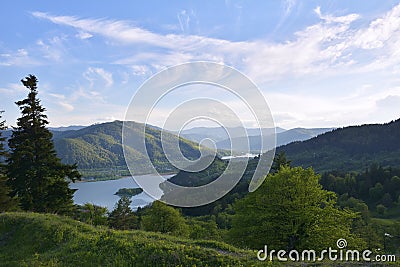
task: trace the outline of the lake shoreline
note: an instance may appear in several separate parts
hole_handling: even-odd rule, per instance
[[[115,205],[121,198],[117,195],[114,194],[123,188],[141,188],[132,176],[126,176],[126,177],[119,179],[96,181],[86,182],[82,181],[77,183],[70,183],[68,188],[77,189],[74,193],[74,204],[83,205],[86,203],[90,203],[98,206],[105,207],[110,211],[114,209]],[[151,203],[156,199],[143,191],[142,193],[136,195],[131,198],[132,201],[131,208],[135,210],[139,207],[143,207]],[[145,175],[141,175],[140,178],[149,179],[155,179],[161,183],[173,176],[169,175],[161,175],[161,178],[158,174],[154,175],[149,174]],[[139,174],[135,177],[139,178]]]
[[[134,177],[131,175],[126,175],[128,176],[111,177],[113,178],[105,179],[87,179],[77,180],[74,182],[71,181],[70,183],[76,184],[77,183],[85,183],[96,182],[107,181],[118,180],[123,179],[129,177]],[[163,176],[171,175],[175,175],[178,173],[174,172],[167,172],[165,173],[159,173],[139,174],[136,176],[154,176],[158,175]]]

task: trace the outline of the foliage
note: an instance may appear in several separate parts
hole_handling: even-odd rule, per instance
[[[19,210],[18,200],[14,197],[10,197],[10,195],[11,189],[8,187],[7,182],[8,180],[6,176],[2,173],[0,173],[0,213],[6,211],[14,211]]]
[[[271,167],[271,171],[273,172],[277,172],[282,168],[280,167],[286,166],[290,166],[291,162],[292,161],[288,160],[284,151],[282,151],[275,155],[273,163]]]
[[[4,130],[5,131],[7,129],[6,122],[3,120],[1,120],[2,118],[2,113],[5,111],[0,111],[0,160],[1,171],[5,171],[3,169],[4,167],[3,163],[7,155],[7,151],[6,153],[4,146],[4,142],[6,141],[6,138],[2,136]]]
[[[355,173],[328,172],[323,174],[321,179],[321,183],[325,189],[336,192],[340,197],[344,195],[350,197],[360,200],[368,205],[369,210],[376,212],[378,216],[383,216],[387,215],[393,217],[400,217],[400,207],[396,201],[400,196],[400,168],[389,167],[384,168],[375,164],[373,164],[363,172]],[[387,213],[386,210],[391,212]]]
[[[114,209],[110,214],[108,219],[109,223],[109,226],[112,228],[125,230],[130,229],[138,229],[139,227],[138,223],[138,219],[131,208],[130,207],[131,201],[129,197],[124,196],[119,199]]]
[[[22,209],[32,211],[58,213],[69,212],[73,207],[73,196],[74,190],[69,189],[66,177],[73,181],[80,178],[80,174],[76,169],[76,165],[63,165],[57,156],[51,139],[52,135],[50,131],[45,128],[48,123],[46,114],[44,114],[45,108],[41,106],[40,101],[37,97],[37,77],[30,75],[22,80],[23,85],[30,91],[26,99],[16,102],[21,111],[22,115],[17,122],[18,127],[14,128],[11,138],[9,139],[10,155],[7,161],[7,166],[9,181],[12,191],[12,196],[18,196]]]
[[[217,157],[213,157],[212,161],[208,158],[202,159],[205,161],[211,161],[211,164],[205,169],[199,172],[193,172],[181,170],[178,174],[170,178],[168,181],[174,184],[187,187],[191,187],[205,185],[211,182],[220,176],[227,167],[227,162],[224,161]],[[196,170],[196,167],[192,168]]]
[[[116,121],[92,125],[82,129],[59,132],[54,132],[54,140],[57,153],[65,164],[77,163],[80,169],[87,171],[93,170],[108,169],[107,176],[120,176],[121,172],[125,175],[127,170],[125,157],[138,163],[134,166],[132,171],[136,174],[145,174],[148,168],[143,168],[147,156],[137,149],[135,145],[128,143],[124,144],[124,151],[122,145],[122,127],[124,126],[126,130],[126,136],[132,137],[132,140],[138,140],[143,127],[145,130],[145,139],[147,152],[151,161],[159,172],[172,172],[177,170],[167,159],[163,152],[163,148],[161,142],[161,133],[160,129],[134,122],[128,122]],[[184,156],[192,160],[198,158],[200,154],[197,143],[189,141],[179,137],[179,146]],[[166,147],[175,147],[173,134],[165,131],[163,133],[163,142]],[[94,176],[98,175],[97,171]]]
[[[176,236],[187,237],[189,233],[189,229],[187,224],[185,220],[182,216],[179,211],[159,201],[154,201],[151,205],[145,212],[141,219],[141,229],[148,231],[163,233],[167,233]]]
[[[122,197],[126,197],[130,198],[143,192],[143,189],[141,188],[121,188],[114,194]]]
[[[74,220],[75,219],[88,224],[97,226],[98,225],[107,225],[108,223],[108,212],[107,208],[95,205],[90,203],[87,203],[82,206],[78,206],[77,210],[74,216]]]
[[[341,128],[323,134],[317,137],[301,142],[296,142],[277,148],[277,153],[284,151],[294,166],[301,166],[305,168],[312,166],[319,173],[330,171],[338,170],[347,172],[352,171],[363,171],[365,167],[377,162],[381,166],[400,166],[400,132],[400,119],[386,124],[374,124]]]
[[[210,241],[194,241],[161,234],[138,231],[120,231],[98,228],[57,215],[29,213],[6,213],[0,215],[0,258],[2,266],[147,266],[250,266],[265,266],[265,263],[259,262],[254,251],[242,250],[220,242]]]
[[[4,158],[6,158],[7,154],[4,148],[5,137],[2,137],[2,131],[6,130],[7,128],[5,124],[5,121],[1,121],[2,115],[1,117],[1,113],[4,111],[0,111],[0,212],[9,211],[18,209],[18,202],[16,198],[12,198],[10,195],[11,190],[7,184],[8,179],[6,175],[6,171],[5,166],[3,163]]]
[[[324,190],[319,183],[319,176],[310,168],[306,170],[299,167],[293,168],[283,165],[277,173],[268,175],[266,179],[259,189],[236,202],[234,206],[235,212],[232,228],[230,234],[232,242],[243,247],[259,248],[267,244],[275,249],[313,249],[317,250],[332,246],[337,239],[342,238],[351,239],[351,244],[355,244],[356,240],[350,233],[352,221],[357,215],[349,210],[343,210],[336,208],[336,198],[334,193]]]
[[[394,253],[400,256],[400,219],[388,219],[372,218],[371,220],[370,227],[373,234],[374,242],[380,246],[375,246],[375,248],[379,248],[387,253]]]
[[[229,224],[229,213],[230,205],[237,199],[244,197],[248,192],[249,181],[251,180],[259,160],[259,158],[257,157],[250,159],[242,177],[236,186],[227,194],[221,198],[209,204],[198,207],[182,208],[182,213],[185,215],[194,216],[215,215],[217,218],[217,222],[220,228],[226,228]],[[173,183],[184,186],[198,186],[209,183],[217,178],[226,170],[227,162],[216,157],[212,163],[205,169],[199,172],[194,173],[181,171],[176,175],[168,180]]]
[[[200,218],[191,218],[188,220],[189,230],[189,236],[191,239],[216,240],[220,240],[221,238],[217,223],[213,219],[207,218],[206,217],[204,221]]]

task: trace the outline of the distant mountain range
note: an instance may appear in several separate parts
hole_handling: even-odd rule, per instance
[[[306,129],[298,128],[287,130],[277,127],[277,153],[284,151],[293,164],[306,167],[311,166],[317,171],[340,170],[344,171],[361,170],[371,163],[375,162],[385,166],[391,166],[400,165],[400,119],[391,123],[354,126],[339,129],[323,128]],[[80,169],[103,169],[108,170],[118,168],[127,170],[121,142],[122,138],[122,128],[123,122],[119,121],[104,123],[87,126],[75,126],[56,128],[51,128],[57,153],[65,163],[77,163]],[[181,152],[189,158],[194,159],[200,157],[198,142],[205,138],[210,138],[217,141],[217,149],[229,149],[230,143],[226,138],[226,131],[221,128],[213,128],[199,127],[183,131],[179,140]],[[159,171],[168,171],[175,170],[163,153],[160,128],[150,126],[146,127],[146,144],[152,161]],[[260,147],[261,140],[260,135],[250,135],[260,133],[258,129],[247,129],[251,150],[257,151]],[[145,157],[133,147],[127,147],[128,157],[133,157],[138,164],[136,169],[139,174],[142,170],[140,165]],[[134,137],[140,135],[138,131],[140,124],[132,122],[129,126],[129,132]],[[274,129],[263,129],[263,134],[271,134]],[[11,130],[3,131],[3,136],[10,137]],[[246,141],[245,137],[235,136],[239,142]],[[172,132],[165,133],[172,138]]]
[[[256,153],[260,153],[261,149],[261,140],[263,139],[264,144],[268,142],[274,132],[276,133],[276,146],[284,145],[296,141],[301,141],[309,139],[326,132],[333,130],[333,128],[313,128],[309,129],[303,128],[296,128],[288,130],[279,127],[273,128],[265,128],[261,130],[257,128],[247,128],[246,131],[247,136],[238,128],[229,128],[226,130],[221,127],[214,127],[210,128],[206,127],[195,127],[181,132],[180,136],[198,143],[205,138],[209,138],[215,141],[217,149],[226,150],[230,150],[232,143],[244,144],[248,141],[251,152]],[[273,147],[264,145],[265,150],[271,149]],[[228,130],[231,135],[232,136],[228,136]],[[249,152],[247,151],[236,151],[239,152]]]
[[[52,127],[48,127],[49,130],[54,131],[65,131],[74,130],[78,130],[88,127],[88,126],[75,125],[71,125],[71,126]]]
[[[294,129],[281,131],[276,133],[276,147],[282,146],[292,142],[306,140],[314,137],[318,135],[332,130],[334,128],[314,128],[310,129],[300,128],[296,128]],[[255,135],[247,137],[237,137],[233,140],[227,139],[217,142],[216,145],[218,149],[230,149],[232,142],[242,143],[247,142],[247,138],[249,141],[249,147],[252,153],[259,153],[262,147],[261,143],[262,139],[264,143],[268,143],[269,138],[271,138],[271,133],[266,132],[263,136],[259,135]],[[264,151],[271,149],[274,147],[268,146],[270,147],[264,145]]]
[[[231,134],[230,138],[237,138],[244,137],[241,128],[233,128],[213,127],[195,127],[190,129],[184,130],[179,133],[182,137],[193,141],[198,142],[206,138],[210,138],[216,142],[224,141],[229,139],[228,132]],[[247,136],[261,136],[261,131],[257,128],[248,128],[244,130],[246,130]],[[274,128],[265,128],[261,130],[263,135],[269,135],[274,132]],[[285,129],[278,127],[275,128],[276,133],[280,133],[286,131]]]

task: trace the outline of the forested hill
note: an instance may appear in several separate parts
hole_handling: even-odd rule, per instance
[[[300,142],[296,142],[277,148],[277,153],[284,151],[288,159],[292,160],[292,165],[299,165],[305,167],[312,166],[316,171],[320,172],[333,170],[348,171],[356,171],[363,170],[372,163],[377,163],[382,166],[400,166],[400,119],[386,124],[375,124],[347,127],[334,130],[305,141]]]
[[[78,167],[82,169],[124,167],[126,166],[123,150],[121,142],[122,138],[122,131],[123,121],[112,122],[97,124],[77,130],[53,132],[55,146],[58,156],[66,163],[77,163]],[[168,162],[165,156],[162,152],[161,139],[161,131],[153,127],[146,127],[146,146],[151,159],[157,168],[161,171],[172,171],[172,166]],[[196,143],[180,138],[180,149],[185,156],[192,159],[198,158],[200,154]],[[137,172],[140,173],[140,165],[145,156],[133,147],[127,146],[126,148],[129,157],[133,157],[138,163],[138,167]],[[141,128],[139,123],[131,122],[127,125],[130,137],[139,139],[140,131]],[[170,133],[166,133],[165,139],[168,145],[173,145],[168,143],[172,140]]]

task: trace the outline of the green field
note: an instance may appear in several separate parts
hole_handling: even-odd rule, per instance
[[[254,251],[238,249],[227,244],[213,241],[197,241],[141,231],[122,231],[110,230],[104,227],[98,228],[68,218],[55,215],[31,213],[2,213],[0,217],[0,266],[7,266],[266,266],[265,262],[258,262]]]

